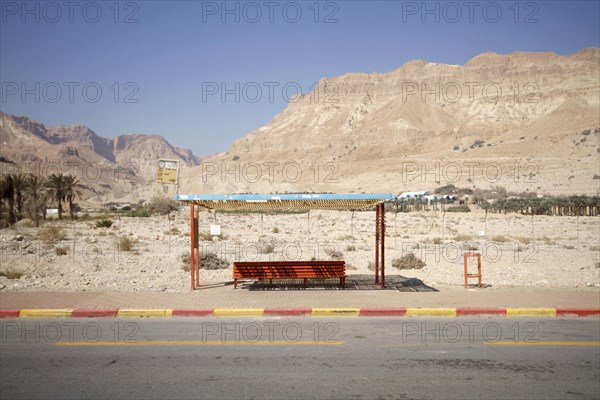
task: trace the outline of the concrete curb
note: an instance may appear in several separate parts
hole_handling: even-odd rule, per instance
[[[259,317],[295,316],[358,317],[462,317],[474,316],[531,317],[600,317],[600,308],[280,308],[225,308],[203,309],[93,309],[76,308],[78,309],[23,309],[19,310],[11,309],[0,310],[0,318],[89,318],[112,317],[130,318],[139,317]]]

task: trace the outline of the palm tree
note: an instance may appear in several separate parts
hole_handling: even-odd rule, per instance
[[[28,175],[26,182],[26,187],[25,192],[29,198],[28,199],[31,205],[30,210],[35,223],[37,228],[39,226],[39,215],[40,211],[43,211],[42,208],[45,209],[45,201],[44,182],[39,176],[35,175]]]
[[[20,173],[12,174],[12,178],[13,182],[14,192],[16,203],[16,210],[17,212],[16,219],[19,220],[23,218],[23,195],[26,189],[27,183],[27,175]]]
[[[62,203],[65,199],[64,186],[65,176],[62,174],[50,174],[47,178],[44,184],[49,196],[53,200],[57,202],[58,213],[59,221],[62,217],[62,213],[63,211],[62,207]]]
[[[70,217],[72,221],[74,218],[74,200],[81,197],[81,193],[76,189],[79,184],[79,180],[74,176],[70,175],[66,175],[63,182],[64,186],[63,187],[63,191],[65,198],[69,205]]]
[[[14,186],[13,179],[11,175],[7,175],[2,179],[1,192],[0,194],[3,201],[6,200],[7,204],[8,212],[8,223],[11,224],[17,221],[15,220],[14,205]]]

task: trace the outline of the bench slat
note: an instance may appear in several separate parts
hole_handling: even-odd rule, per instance
[[[333,260],[335,261],[280,261],[258,262],[234,262],[234,287],[237,287],[237,279],[268,279],[271,281],[274,279],[304,279],[305,285],[308,279],[317,279],[340,278],[340,284],[345,287],[345,261]]]

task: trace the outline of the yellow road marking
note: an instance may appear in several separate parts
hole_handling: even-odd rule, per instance
[[[506,308],[506,316],[509,317],[542,316],[556,317],[556,308]]]
[[[22,318],[66,318],[71,317],[72,309],[21,309],[19,316]]]
[[[345,343],[341,341],[258,341],[254,342],[248,341],[186,341],[152,340],[150,341],[135,341],[121,342],[117,341],[79,342],[57,342],[54,344],[61,346],[106,346],[137,345],[339,345]]]
[[[580,342],[570,341],[545,341],[535,342],[507,341],[505,342],[482,342],[483,344],[496,345],[540,345],[563,346],[561,345],[568,346],[600,346],[600,342],[584,341]]]
[[[456,316],[456,308],[406,308],[406,316],[449,316],[453,317]]]

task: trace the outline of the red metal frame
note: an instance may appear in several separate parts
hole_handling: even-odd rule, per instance
[[[478,287],[482,287],[482,283],[481,260],[481,254],[472,252],[464,253],[464,287],[467,288],[468,286],[468,278],[478,278]],[[477,272],[475,275],[474,273],[470,274],[468,272],[468,258],[477,258]]]
[[[199,207],[192,204],[190,204],[190,263],[191,285],[191,289],[195,291],[199,286],[200,252],[199,249]]]
[[[385,239],[385,211],[383,203],[376,206],[376,219],[375,242],[375,284],[379,283],[381,274],[381,287],[385,288],[385,253],[384,249]]]
[[[376,206],[376,220],[375,243],[375,284],[381,283],[381,287],[385,288],[385,207],[383,203]],[[200,256],[199,241],[199,215],[200,207],[190,203],[190,262],[191,290],[199,289]],[[466,267],[466,258],[465,260],[465,269]]]

